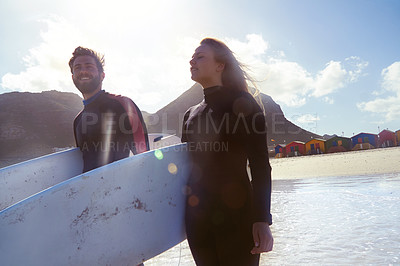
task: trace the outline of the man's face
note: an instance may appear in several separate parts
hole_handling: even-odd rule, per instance
[[[84,55],[86,56],[80,56],[76,58],[73,64],[72,70],[73,70],[72,78],[75,85],[82,94],[88,94],[101,89],[101,84],[104,78],[104,73],[99,73],[96,63],[95,59],[93,57]]]

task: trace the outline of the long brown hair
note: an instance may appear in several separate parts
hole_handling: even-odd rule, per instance
[[[202,45],[207,45],[213,50],[216,61],[225,65],[222,75],[222,85],[231,89],[240,91],[244,91],[248,92],[248,88],[246,80],[252,81],[251,77],[243,70],[244,66],[236,59],[233,52],[223,42],[213,38],[205,38],[199,43]]]
[[[202,45],[208,45],[213,50],[215,59],[216,61],[225,65],[222,75],[222,82],[223,86],[227,87],[234,90],[241,91],[249,92],[255,99],[265,114],[265,109],[261,98],[260,91],[258,90],[254,80],[244,69],[247,67],[238,61],[235,57],[233,52],[223,42],[213,38],[205,38],[199,43]],[[248,81],[255,87],[249,88],[246,81]]]

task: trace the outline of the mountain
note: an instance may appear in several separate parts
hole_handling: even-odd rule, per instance
[[[0,158],[3,166],[9,161],[12,163],[32,158],[53,152],[55,147],[68,147],[75,146],[72,123],[75,117],[83,107],[82,100],[79,96],[73,93],[69,93],[53,91],[48,91],[40,93],[16,92],[0,94]]]
[[[334,137],[338,137],[337,136],[336,134],[331,135],[325,134],[322,136],[323,141],[324,140],[328,140]]]
[[[54,152],[54,148],[75,147],[73,131],[73,120],[83,107],[82,98],[76,94],[56,91],[46,91],[41,93],[13,92],[0,95],[0,167]],[[188,108],[202,101],[203,97],[202,87],[196,84],[173,101],[152,115],[142,111],[149,133],[164,133],[181,135],[181,126],[184,114]],[[284,115],[279,105],[274,102],[270,96],[261,93],[258,97],[265,109],[268,128],[268,145],[272,148],[273,144],[282,144],[297,140],[306,142],[312,138],[320,138],[320,136],[304,130],[287,120]]]
[[[202,87],[196,84],[192,87],[166,106],[161,109],[154,114],[142,112],[147,126],[150,133],[163,132],[161,133],[175,134],[181,137],[181,127],[184,114],[189,107],[200,103],[203,99],[203,94]],[[295,140],[306,142],[313,138],[320,138],[321,136],[305,130],[299,127],[286,119],[279,105],[275,103],[271,97],[265,94],[261,93],[256,98],[264,107],[266,115],[266,119],[268,127],[267,131],[268,139],[268,145],[273,147],[273,144],[287,144]]]

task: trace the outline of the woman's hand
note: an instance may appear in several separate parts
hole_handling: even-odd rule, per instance
[[[273,237],[269,227],[269,224],[264,222],[257,222],[253,224],[253,233],[254,247],[251,251],[252,254],[258,254],[271,251],[273,248]]]

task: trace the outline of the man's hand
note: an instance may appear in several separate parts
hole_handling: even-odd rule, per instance
[[[268,223],[262,222],[257,222],[253,224],[253,233],[254,247],[251,251],[252,254],[258,254],[271,251],[273,247],[273,237],[269,227]]]

